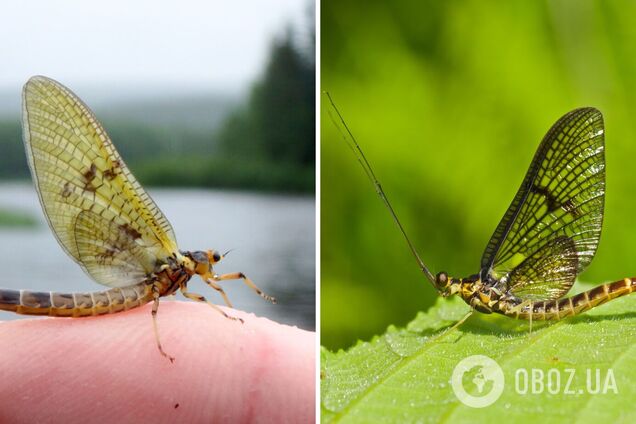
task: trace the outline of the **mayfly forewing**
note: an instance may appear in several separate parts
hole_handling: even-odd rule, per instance
[[[519,190],[491,238],[482,257],[482,270],[489,271],[492,277],[499,279],[506,276],[530,258],[536,262],[542,259],[536,252],[550,253],[550,244],[562,237],[571,238],[577,258],[576,270],[579,274],[591,261],[596,251],[602,228],[605,187],[604,131],[602,114],[595,108],[579,108],[565,115],[555,123],[545,136],[537,151]],[[532,266],[526,262],[524,269],[531,270]]]
[[[38,76],[30,79],[23,88],[23,133],[29,165],[45,215],[57,239],[66,252],[86,270],[98,282],[105,285],[125,286],[140,281],[136,278],[139,273],[145,273],[155,265],[156,259],[163,259],[177,251],[176,239],[170,224],[156,205],[135,179],[114,147],[105,131],[85,104],[67,88],[49,78]],[[135,262],[136,272],[130,273],[131,278],[123,278],[112,262],[113,275],[108,275],[108,268],[95,273],[87,269],[86,252],[80,253],[80,246],[87,246],[76,230],[82,226],[77,221],[82,213],[89,210],[101,218],[92,222],[103,226],[98,232],[108,236],[111,242],[118,238],[112,235],[113,229],[125,233],[146,249],[148,253],[143,260]],[[94,255],[109,255],[110,246],[106,245],[100,250],[93,242]]]

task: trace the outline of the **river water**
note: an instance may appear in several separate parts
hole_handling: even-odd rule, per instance
[[[149,193],[172,224],[181,250],[197,250],[216,249],[222,252],[234,249],[215,269],[218,273],[242,271],[267,293],[278,298],[278,305],[268,304],[238,280],[221,283],[236,308],[309,330],[315,330],[315,201],[313,197],[278,195],[199,189],[150,189]],[[94,282],[63,251],[52,234],[45,220],[34,188],[31,184],[1,183],[0,188],[0,208],[21,211],[38,219],[38,226],[31,228],[0,227],[0,287],[46,291],[84,291],[101,290],[105,288]],[[202,294],[217,304],[224,304],[216,292],[194,277],[188,285],[189,290]],[[0,311],[0,320],[19,319],[20,315]]]

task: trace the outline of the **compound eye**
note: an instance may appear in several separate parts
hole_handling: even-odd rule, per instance
[[[221,257],[219,253],[218,252],[214,252],[213,255],[213,259],[216,263],[217,262],[221,260]]]
[[[447,273],[443,272],[439,272],[436,276],[436,282],[437,284],[442,286],[446,285],[448,281],[448,277]]]

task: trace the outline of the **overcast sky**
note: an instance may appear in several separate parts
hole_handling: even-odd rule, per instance
[[[239,90],[254,79],[262,69],[273,37],[283,34],[286,25],[292,23],[296,29],[307,30],[309,0],[186,0],[172,1],[150,0],[119,0],[99,1],[77,0],[53,0],[27,1],[6,2],[0,14],[0,91],[19,93],[20,88],[31,75],[40,74],[52,77],[71,87],[134,87],[142,89],[155,86],[202,88],[205,92],[217,89]]]

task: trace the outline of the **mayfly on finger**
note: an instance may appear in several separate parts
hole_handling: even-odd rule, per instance
[[[56,317],[82,317],[116,313],[152,302],[152,320],[158,348],[161,354],[173,361],[173,357],[166,354],[160,343],[156,317],[160,298],[180,291],[186,298],[207,303],[229,319],[239,321],[200,295],[187,291],[187,284],[192,276],[199,275],[205,283],[221,294],[226,305],[233,306],[219,283],[228,280],[241,280],[261,297],[275,303],[275,299],[265,294],[243,273],[217,274],[213,267],[226,257],[216,250],[198,251],[179,251],[173,229],[164,215],[131,173],[101,125],[87,106],[67,88],[52,79],[36,75],[24,85],[22,118],[23,136],[28,162],[41,205],[49,225],[62,248],[92,279],[110,289],[98,292],[64,293],[0,289],[0,309],[28,315],[46,315]]]

